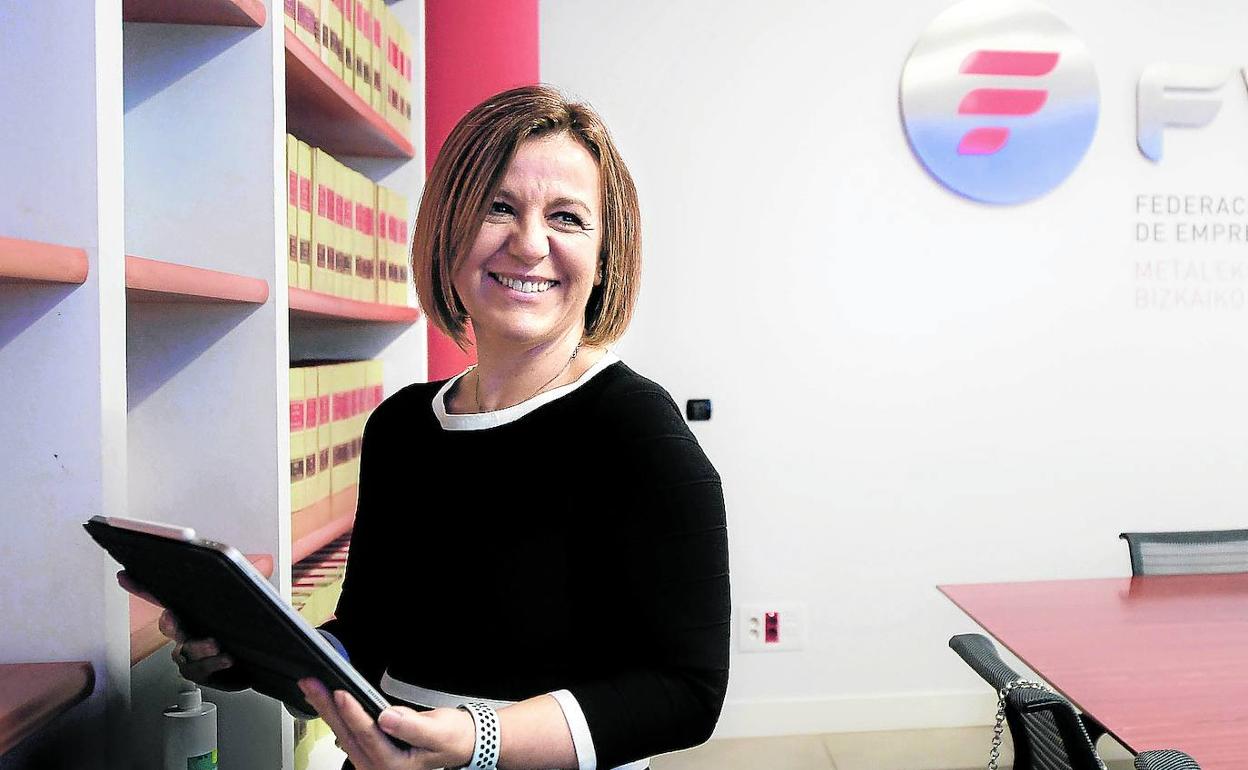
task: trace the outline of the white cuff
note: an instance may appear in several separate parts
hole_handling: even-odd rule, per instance
[[[564,689],[549,693],[556,700],[560,706],[570,731],[576,753],[579,770],[597,770],[596,752],[586,719],[579,703],[570,691]]]

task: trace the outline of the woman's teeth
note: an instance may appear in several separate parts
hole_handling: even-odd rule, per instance
[[[539,293],[544,292],[556,284],[558,282],[552,281],[522,281],[491,273],[491,277],[504,286],[523,293]]]

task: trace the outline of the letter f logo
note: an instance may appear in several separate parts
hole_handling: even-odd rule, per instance
[[[1219,112],[1221,105],[1220,97],[1211,98],[1206,95],[1221,89],[1231,74],[1227,69],[1207,66],[1155,63],[1146,68],[1140,78],[1137,90],[1137,142],[1141,153],[1154,162],[1161,161],[1163,145],[1163,130],[1166,126],[1196,128],[1206,126]]]

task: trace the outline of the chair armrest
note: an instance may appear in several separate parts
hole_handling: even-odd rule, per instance
[[[1199,766],[1194,759],[1182,751],[1174,750],[1154,750],[1144,752],[1136,756],[1134,766],[1137,770],[1200,770]]]

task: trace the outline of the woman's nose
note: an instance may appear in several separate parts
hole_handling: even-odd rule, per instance
[[[549,244],[545,224],[540,217],[525,217],[517,219],[509,240],[509,250],[512,255],[528,263],[537,263],[549,256]]]

